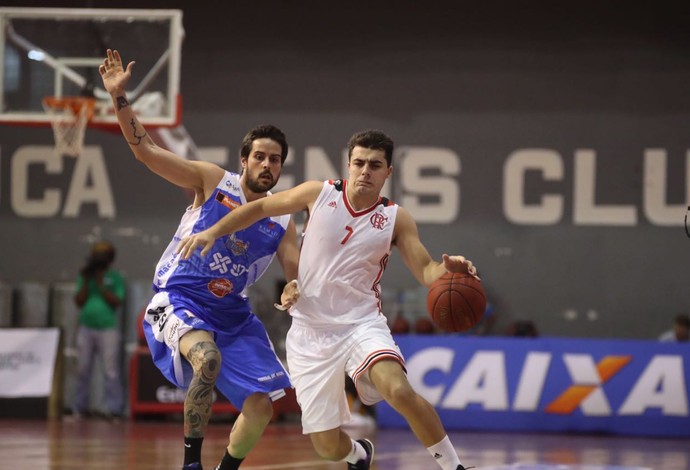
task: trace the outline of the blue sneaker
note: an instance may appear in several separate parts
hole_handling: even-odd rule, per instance
[[[348,463],[348,470],[369,470],[374,456],[374,448],[373,444],[370,440],[366,439],[360,439],[356,441],[362,445],[366,453],[366,458],[359,460],[356,464]]]
[[[182,470],[203,470],[203,468],[200,462],[196,462],[184,465],[183,464]]]

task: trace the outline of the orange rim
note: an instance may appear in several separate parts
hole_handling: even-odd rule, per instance
[[[87,119],[91,120],[93,116],[96,102],[96,98],[72,96],[62,97],[47,96],[42,99],[43,103],[46,108],[55,109],[63,109],[70,108],[75,116],[79,115],[84,107],[86,107]]]

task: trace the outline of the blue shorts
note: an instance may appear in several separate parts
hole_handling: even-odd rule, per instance
[[[196,316],[190,308],[194,303],[187,298],[183,300],[178,298],[178,294],[167,292],[159,292],[153,298],[147,307],[143,322],[144,332],[155,364],[169,381],[180,388],[187,389],[193,376],[192,367],[186,359],[181,357],[179,350],[179,340],[186,333],[192,330],[207,330],[213,335],[221,355],[221,370],[216,382],[216,388],[240,411],[245,399],[253,393],[267,393],[273,401],[285,395],[284,389],[292,387],[288,374],[273,350],[272,344],[262,323],[254,314],[249,314],[245,320],[228,331],[218,331]]]

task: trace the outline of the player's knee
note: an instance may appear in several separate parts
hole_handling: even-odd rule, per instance
[[[199,342],[194,345],[187,354],[187,358],[192,366],[195,375],[203,376],[206,379],[214,382],[219,374],[221,366],[221,357],[220,352],[216,344],[212,342]]]
[[[417,394],[407,382],[397,382],[387,387],[382,393],[387,402],[395,408],[399,406],[411,403],[416,399]]]
[[[253,422],[267,424],[271,419],[273,415],[273,406],[271,400],[267,394],[261,394],[258,393],[248,396],[242,407],[242,414],[249,420]]]

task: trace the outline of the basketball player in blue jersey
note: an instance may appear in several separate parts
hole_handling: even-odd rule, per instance
[[[303,432],[309,435],[318,454],[329,460],[345,460],[351,470],[365,470],[370,468],[374,452],[373,444],[365,439],[354,441],[340,427],[350,419],[344,389],[345,372],[352,378],[362,402],[370,406],[384,399],[405,418],[416,436],[443,470],[465,470],[433,406],[413,390],[406,377],[403,357],[391,334],[381,310],[379,282],[393,246],[398,248],[406,265],[421,284],[427,287],[447,272],[463,272],[476,276],[476,267],[462,256],[442,255],[442,262],[434,261],[420,240],[416,223],[408,211],[380,195],[383,185],[392,173],[393,140],[380,131],[370,130],[354,134],[348,144],[349,179],[323,182],[310,181],[270,197],[248,204],[226,216],[210,228],[182,240],[178,249],[183,258],[196,258],[198,248],[202,248],[201,254],[211,253],[219,236],[235,232],[264,217],[307,210],[309,217],[301,248],[298,279],[299,297],[290,310],[293,321],[286,340],[288,365],[302,411]]]
[[[181,239],[209,227],[229,212],[251,201],[266,197],[277,182],[288,151],[288,145],[282,131],[272,126],[259,126],[249,131],[241,145],[241,176],[207,162],[186,160],[156,145],[135,115],[125,93],[125,87],[131,76],[133,61],[124,68],[118,51],[107,50],[107,57],[99,68],[105,88],[111,95],[122,132],[137,159],[155,173],[174,184],[194,191],[194,200],[182,216],[179,227],[156,267],[153,283],[155,294],[147,308],[144,324],[145,335],[155,363],[168,380],[187,391],[184,404],[184,469],[201,470],[201,447],[211,410],[214,385],[241,411],[233,426],[226,452],[217,470],[237,469],[244,458],[260,437],[273,414],[272,401],[285,395],[284,389],[292,386],[288,375],[275,354],[263,325],[252,312],[246,294],[247,288],[261,276],[276,254],[288,280],[296,280],[298,251],[295,227],[289,216],[265,217],[243,230],[217,240],[207,257],[195,256],[184,260],[174,251]],[[293,289],[291,294],[282,296],[283,307],[290,307],[298,294]]]

